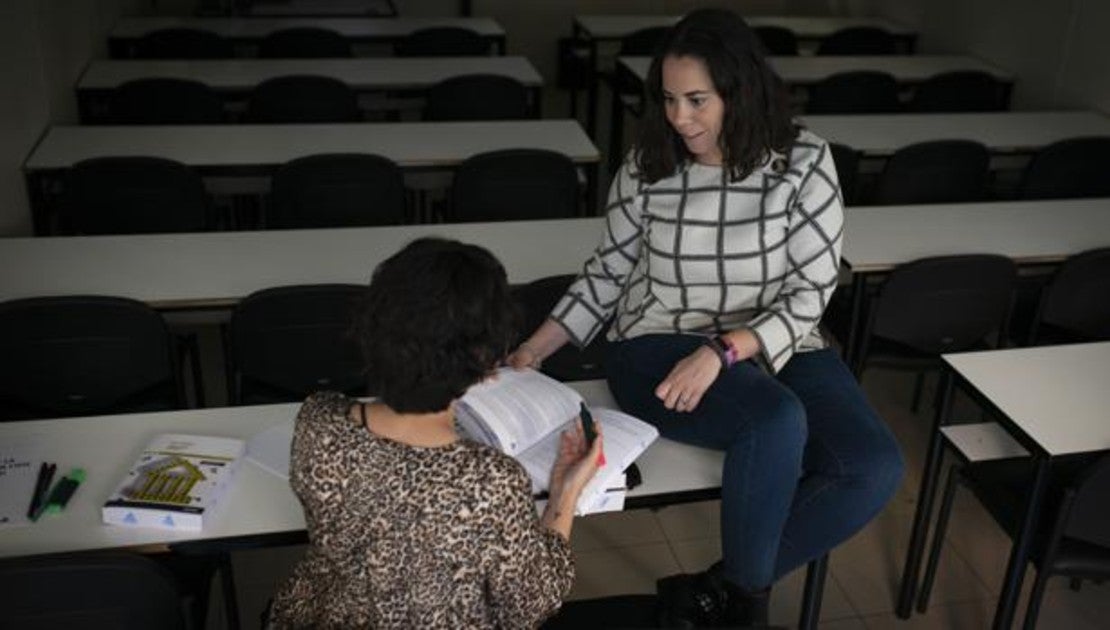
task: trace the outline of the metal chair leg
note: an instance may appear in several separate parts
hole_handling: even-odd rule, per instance
[[[926,612],[931,591],[933,585],[946,532],[947,525],[951,514],[951,509],[954,502],[954,495],[961,468],[953,466],[949,472],[936,525],[923,579],[918,596],[917,610],[922,613]]]

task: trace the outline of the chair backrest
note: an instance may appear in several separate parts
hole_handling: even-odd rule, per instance
[[[925,258],[899,266],[887,278],[874,302],[869,319],[869,331],[875,336],[902,344],[920,352],[932,355],[969,349],[981,343],[993,333],[1004,328],[1011,301],[1016,273],[1013,261],[1001,255],[972,255]]]
[[[1022,199],[1042,199],[1110,196],[1110,170],[1107,166],[1106,157],[1110,151],[1110,136],[1073,138],[1056,142],[1040,150],[1032,159],[1023,173],[1018,195]]]
[[[18,558],[0,561],[0,606],[4,611],[4,628],[32,628],[44,630],[80,628],[112,628],[118,630],[146,630],[151,628],[182,629],[185,624],[178,588],[171,574],[155,562],[137,554],[111,553]]]
[[[111,121],[115,124],[217,124],[224,120],[223,103],[218,94],[205,84],[190,80],[163,78],[149,78],[129,81],[116,88],[112,94],[110,108]]]
[[[837,31],[822,40],[817,49],[816,54],[821,55],[892,55],[897,53],[897,41],[889,31],[878,27],[860,26],[845,28]]]
[[[1003,111],[1007,109],[1005,85],[987,72],[971,70],[949,72],[935,75],[927,79],[916,87],[909,105],[910,110],[920,112],[978,112]]]
[[[153,31],[144,35],[136,42],[135,57],[145,59],[211,59],[228,58],[232,56],[231,43],[215,33],[206,30],[186,28],[170,28]]]
[[[502,120],[524,119],[530,116],[527,91],[522,83],[511,77],[496,75],[475,74],[455,77],[439,82],[429,90],[424,111],[424,119],[431,121]]]
[[[304,157],[288,162],[278,169],[273,176],[271,202],[266,215],[266,224],[270,229],[390,225],[405,223],[405,194],[403,176],[399,167],[387,158],[365,154],[324,154]]]
[[[844,204],[853,206],[856,202],[856,188],[859,170],[860,152],[846,145],[835,143],[830,143],[829,148],[832,153]]]
[[[449,214],[450,220],[457,222],[563,218],[577,216],[579,196],[577,170],[570,158],[560,153],[538,149],[509,149],[479,154],[467,159],[456,170],[453,184]]]
[[[268,34],[259,44],[259,58],[343,58],[352,56],[352,50],[349,41],[337,32],[328,29],[309,27],[300,27],[277,30]]]
[[[1110,494],[1110,455],[1103,455],[1079,474],[1073,487],[1075,493],[1063,534],[1066,537],[1101,546],[1110,549],[1110,501],[1106,501]]]
[[[872,201],[877,205],[972,202],[984,199],[986,195],[990,155],[987,147],[977,142],[966,140],[938,140],[909,145],[898,150],[888,159],[878,179]]]
[[[608,344],[606,337],[608,325],[584,348],[580,349],[568,344],[561,348],[543,361],[541,371],[550,376],[562,381],[591,380],[605,377],[604,362]],[[523,318],[521,329],[525,337],[542,324],[576,277],[573,273],[537,279],[527,284],[513,287],[512,292],[514,298],[522,310]]]
[[[633,56],[653,56],[666,35],[670,31],[670,27],[664,26],[655,26],[640,29],[622,37],[618,55]]]
[[[885,72],[871,71],[852,71],[833,74],[811,86],[805,108],[809,114],[889,113],[899,112],[900,108],[897,83],[893,76]]]
[[[331,77],[308,75],[290,75],[267,80],[256,86],[248,100],[246,121],[253,123],[319,123],[358,122],[362,117],[354,91],[344,83]]]
[[[1034,331],[1034,338],[1040,327],[1049,326],[1054,331],[1063,332],[1073,341],[1110,341],[1110,248],[1102,248],[1073,255],[1059,267],[1044,290]]]
[[[451,56],[478,56],[490,54],[490,42],[475,31],[459,27],[431,27],[414,31],[395,45],[394,51],[397,56],[408,57]]]
[[[174,349],[164,321],[158,313],[142,303],[129,299],[98,296],[66,296],[21,299],[0,303],[0,418],[57,417],[169,409],[183,406]]]
[[[771,25],[766,25],[753,28],[764,49],[765,55],[788,56],[795,56],[799,54],[797,39],[793,31],[786,27]]]
[[[277,287],[255,292],[240,302],[233,311],[229,329],[228,345],[230,401],[234,404],[245,404],[300,400],[317,390],[334,390],[353,395],[366,394],[366,380],[355,340],[346,338],[352,322],[353,308],[365,291],[365,286],[337,284]]]
[[[81,234],[119,234],[185,232],[203,231],[210,226],[210,201],[201,178],[186,166],[172,160],[152,157],[105,157],[84,160],[74,165],[64,177],[61,207],[62,232]]]

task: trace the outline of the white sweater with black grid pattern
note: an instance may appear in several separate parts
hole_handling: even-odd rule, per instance
[[[651,333],[715,334],[746,326],[761,342],[763,363],[776,373],[796,351],[825,347],[816,326],[836,286],[843,232],[843,207],[832,157],[826,141],[802,129],[789,156],[774,156],[740,182],[730,182],[723,168],[689,163],[675,175],[648,185],[637,178],[630,160],[621,167],[610,188],[605,231],[598,247],[551,315],[580,346],[588,343],[615,313],[609,337],[617,341]]]

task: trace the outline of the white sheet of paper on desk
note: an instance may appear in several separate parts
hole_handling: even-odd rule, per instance
[[[288,480],[290,465],[291,445],[294,429],[294,424],[290,422],[273,426],[256,434],[250,438],[247,444],[247,459],[253,462],[269,472]]]
[[[28,525],[32,522],[26,516],[38,477],[45,438],[38,434],[26,434],[5,440],[0,446],[0,528]],[[56,476],[55,481],[60,477]]]

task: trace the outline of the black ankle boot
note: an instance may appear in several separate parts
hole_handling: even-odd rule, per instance
[[[679,628],[688,629],[720,626],[723,621],[727,605],[726,593],[723,584],[709,571],[700,573],[672,575],[657,581],[657,590],[659,602],[659,626],[666,628]]]
[[[768,607],[771,589],[769,587],[757,592],[749,592],[724,580],[727,604],[722,619],[723,624],[731,627],[756,628],[768,628]]]

